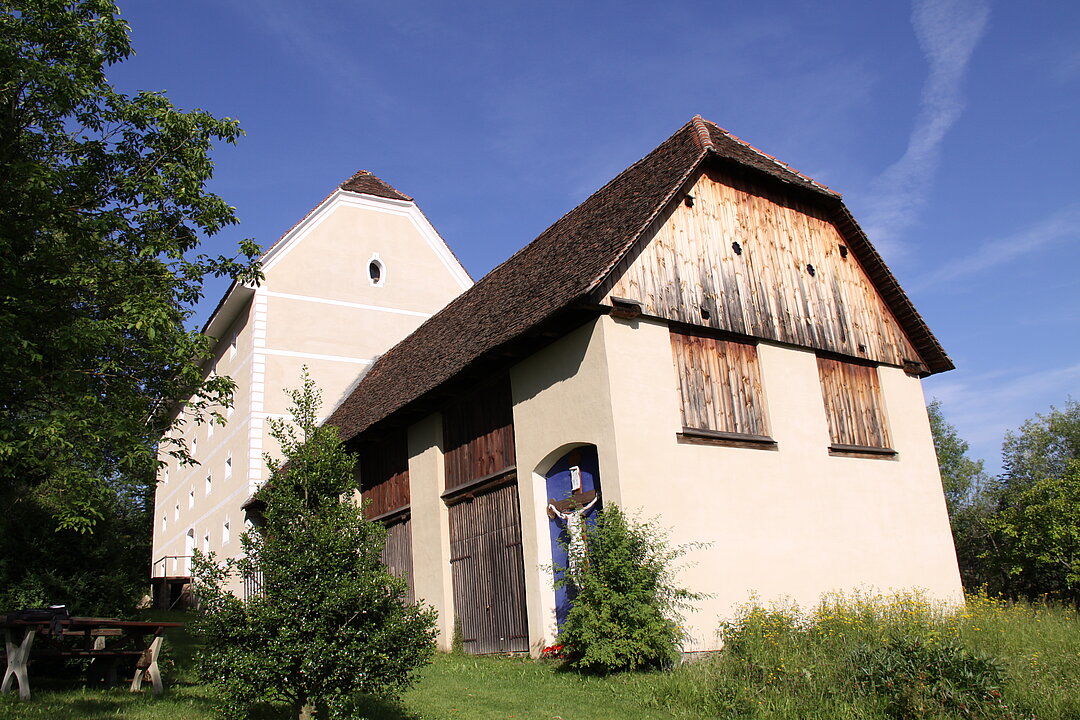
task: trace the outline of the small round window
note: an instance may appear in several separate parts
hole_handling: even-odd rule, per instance
[[[381,286],[385,283],[386,273],[386,267],[376,253],[369,261],[368,266],[368,275],[371,285],[376,286]]]

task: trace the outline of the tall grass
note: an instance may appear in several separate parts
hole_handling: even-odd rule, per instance
[[[1080,618],[1075,610],[1047,604],[1010,603],[979,595],[968,596],[965,607],[957,609],[934,604],[915,594],[889,597],[833,595],[809,613],[789,605],[746,605],[735,620],[721,627],[725,650],[710,660],[682,668],[657,680],[653,695],[653,704],[694,717],[753,718],[901,718],[1035,718],[1049,720],[1080,718]]]

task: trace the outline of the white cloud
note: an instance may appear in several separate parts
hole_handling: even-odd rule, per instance
[[[947,133],[959,118],[963,108],[962,82],[971,57],[985,29],[989,15],[989,6],[982,0],[916,0],[913,4],[912,23],[921,49],[929,67],[929,74],[922,90],[919,112],[904,155],[873,182],[865,226],[876,245],[886,253],[899,251],[897,238],[916,218],[928,194],[932,177],[938,163],[941,145]]]
[[[1070,205],[1056,212],[1047,218],[1028,228],[1004,238],[982,243],[973,253],[939,266],[931,272],[916,279],[908,288],[913,292],[954,284],[959,280],[975,275],[990,268],[1016,260],[1042,246],[1080,240],[1080,205]]]

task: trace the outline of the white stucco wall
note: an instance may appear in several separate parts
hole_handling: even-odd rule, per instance
[[[953,602],[963,597],[920,382],[895,368],[878,368],[888,425],[897,455],[894,460],[830,456],[828,431],[813,352],[762,343],[758,349],[774,450],[679,443],[677,434],[681,428],[677,383],[666,324],[604,318],[558,341],[512,370],[531,639],[534,649],[554,637],[554,595],[542,567],[550,561],[542,472],[571,444],[585,442],[597,445],[604,498],[672,529],[672,543],[707,542],[709,548],[692,552],[680,577],[685,587],[711,595],[687,618],[688,650],[715,649],[717,624],[753,595],[765,601],[786,598],[808,606],[828,591],[860,589],[886,591],[920,588],[932,596]]]

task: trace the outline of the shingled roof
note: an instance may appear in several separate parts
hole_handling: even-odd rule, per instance
[[[347,191],[404,201],[410,201],[414,199],[397,190],[384,181],[365,170],[361,170],[342,183],[339,188]]]
[[[326,421],[341,428],[342,439],[348,440],[435,390],[475,362],[509,344],[568,308],[586,300],[665,208],[681,192],[707,159],[788,187],[799,194],[808,195],[833,213],[839,229],[851,238],[851,250],[863,264],[932,373],[953,368],[950,361],[836,193],[698,116],[567,214],[378,359],[349,396]]]

